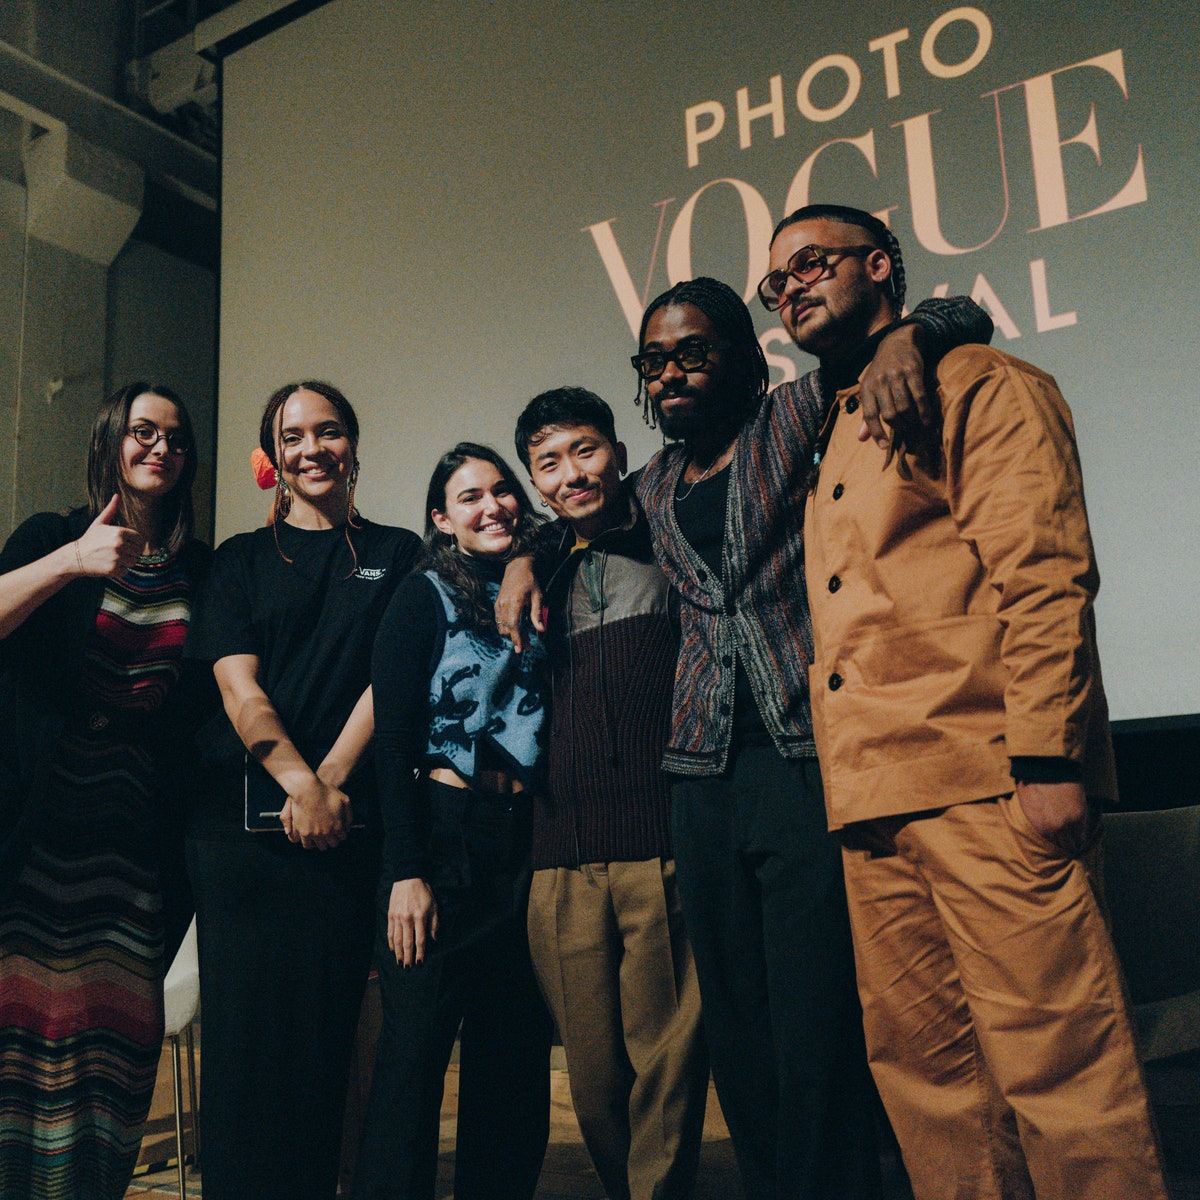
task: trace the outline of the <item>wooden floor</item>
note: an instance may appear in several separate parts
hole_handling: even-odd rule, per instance
[[[567,1074],[561,1062],[561,1049],[556,1048],[552,1082],[552,1101],[550,1142],[536,1195],[537,1200],[603,1200],[604,1192],[587,1156],[571,1104]],[[172,1071],[169,1053],[164,1052],[155,1097],[141,1158],[142,1165],[156,1168],[135,1177],[126,1200],[167,1200],[178,1195],[172,1095]],[[741,1192],[731,1145],[711,1084],[696,1200],[739,1200]],[[442,1114],[438,1200],[449,1200],[453,1195],[453,1155],[458,1086],[458,1066],[453,1064],[448,1071]],[[189,1167],[186,1173],[188,1197],[203,1197],[203,1172],[196,1173]],[[185,1156],[192,1155],[191,1133],[185,1129]]]
[[[570,1100],[568,1082],[561,1049],[556,1047],[552,1073],[552,1105],[550,1142],[536,1195],[537,1200],[603,1200],[604,1194],[584,1148]],[[127,1200],[167,1200],[178,1195],[170,1055],[165,1049],[141,1157],[142,1169],[127,1194]],[[1171,1200],[1200,1200],[1200,1109],[1194,1105],[1162,1109],[1158,1117],[1171,1171]],[[694,1200],[744,1200],[728,1134],[714,1091],[710,1086],[699,1177]],[[436,1200],[452,1200],[454,1131],[457,1111],[458,1067],[453,1064],[448,1072],[441,1128],[441,1153]],[[912,1200],[912,1194],[897,1163],[884,1160],[884,1200]],[[187,1169],[187,1196],[203,1197],[203,1173]],[[185,1133],[185,1155],[190,1159],[192,1150],[190,1129]],[[256,1200],[251,1195],[238,1200]]]

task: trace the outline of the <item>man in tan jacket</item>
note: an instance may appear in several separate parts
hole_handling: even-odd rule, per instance
[[[935,370],[939,412],[924,426],[868,431],[855,414],[858,377],[895,317],[893,284],[904,271],[895,237],[870,214],[836,206],[809,206],[777,228],[760,294],[800,347],[818,356],[828,408],[805,516],[806,575],[817,649],[809,681],[830,826],[840,830],[870,1064],[897,1133],[918,1199],[1164,1200],[1165,1188],[1117,962],[1083,856],[1098,832],[1098,807],[1116,796],[1111,747],[1091,609],[1098,583],[1070,412],[1051,377],[1002,352],[971,344],[949,352]]]

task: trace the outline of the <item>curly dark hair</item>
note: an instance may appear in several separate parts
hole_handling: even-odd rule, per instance
[[[655,312],[669,306],[691,305],[703,312],[712,324],[718,337],[728,343],[734,391],[729,401],[730,420],[739,424],[758,409],[769,388],[769,370],[748,309],[736,291],[715,278],[701,276],[675,285],[655,298],[646,309],[642,319],[638,339],[639,351],[644,343],[648,322]],[[634,403],[641,407],[644,421],[653,429],[657,424],[650,400],[647,381],[640,378]]]
[[[493,464],[511,489],[518,502],[519,513],[509,557],[532,553],[537,539],[537,531],[543,520],[535,511],[517,476],[503,457],[489,446],[465,441],[457,444],[441,456],[434,468],[427,490],[425,508],[424,547],[417,564],[416,570],[434,570],[449,587],[459,615],[477,628],[494,631],[496,627],[492,600],[487,593],[485,581],[456,547],[453,538],[437,529],[431,513],[444,511],[447,503],[446,485],[457,470],[470,460],[478,460]]]
[[[888,255],[892,265],[890,278],[891,290],[889,301],[895,317],[899,317],[903,309],[906,287],[906,276],[900,245],[892,231],[879,219],[866,211],[848,206],[833,204],[811,204],[799,209],[784,217],[774,229],[771,239],[772,245],[782,230],[801,221],[824,219],[850,225],[863,231],[873,245]]]

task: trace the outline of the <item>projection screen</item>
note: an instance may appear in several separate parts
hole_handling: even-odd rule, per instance
[[[996,319],[995,344],[1054,372],[1074,411],[1103,583],[1097,608],[1105,675],[1115,719],[1200,713],[1197,534],[1200,524],[1196,255],[1200,12],[1194,5],[991,0],[975,5],[697,0],[684,6],[559,0],[418,4],[397,0],[335,0],[231,55],[224,63],[224,151],[217,526],[219,538],[262,522],[268,508],[247,467],[263,402],[276,385],[305,376],[331,379],[347,392],[363,416],[361,507],[371,518],[419,527],[424,486],[435,457],[462,436],[489,442],[511,456],[514,417],[536,391],[570,381],[595,389],[612,403],[635,466],[662,444],[633,407],[635,331],[645,302],[680,278],[714,274],[749,295],[765,268],[769,230],[781,215],[807,200],[848,202],[885,215],[906,250],[910,304],[932,294],[972,294]],[[754,300],[751,306],[777,383],[812,366]]]

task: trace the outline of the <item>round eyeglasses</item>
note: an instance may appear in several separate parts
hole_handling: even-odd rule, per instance
[[[814,245],[806,245],[797,250],[791,257],[785,267],[768,273],[759,284],[757,290],[760,301],[768,311],[775,312],[783,305],[788,282],[791,277],[807,286],[813,284],[828,271],[832,260],[849,256],[862,257],[880,248],[872,245],[856,245],[844,247],[825,247]]]
[[[165,440],[168,452],[175,454],[186,454],[191,448],[191,441],[183,431],[177,429],[166,433],[150,423],[139,423],[128,428],[126,433],[142,446],[148,449],[154,448],[161,439]]]

